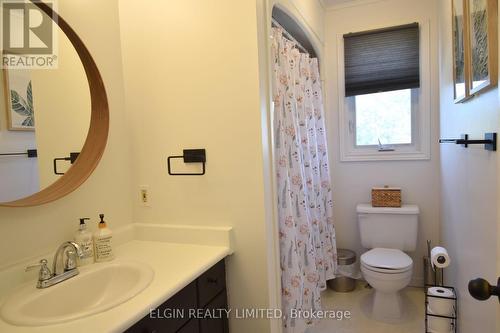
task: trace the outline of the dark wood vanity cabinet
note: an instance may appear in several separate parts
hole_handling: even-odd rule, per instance
[[[221,260],[198,278],[158,307],[149,314],[125,331],[127,333],[229,333],[228,324],[228,320],[224,309],[227,309],[227,301],[225,271],[224,260]]]

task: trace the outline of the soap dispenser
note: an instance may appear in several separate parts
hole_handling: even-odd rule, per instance
[[[94,261],[94,247],[92,234],[87,228],[85,221],[90,219],[88,218],[80,218],[80,222],[79,229],[75,233],[74,237],[74,241],[81,247],[83,255],[78,259],[78,265],[83,266],[88,264],[92,264]]]
[[[112,249],[112,231],[108,228],[106,223],[104,220],[104,214],[100,214],[99,216],[101,220],[98,225],[98,230],[94,234],[95,258],[95,262],[100,262],[112,260],[114,257]]]

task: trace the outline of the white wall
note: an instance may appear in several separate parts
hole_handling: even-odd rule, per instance
[[[235,308],[265,308],[269,305],[267,279],[266,232],[264,216],[264,186],[259,101],[259,86],[256,7],[255,0],[236,1],[228,0],[206,1],[202,0],[150,1],[145,12],[137,11],[137,1],[123,0],[120,4],[126,101],[132,127],[134,163],[133,191],[134,195],[134,221],[186,225],[232,226],[234,230],[235,252],[228,260],[228,286],[229,306]],[[205,148],[207,152],[207,174],[201,177],[175,177],[167,175],[166,156],[182,154],[182,148]],[[230,327],[233,332],[269,332],[269,321],[252,319],[248,320],[231,320]],[[139,202],[139,185],[149,185],[151,207],[142,207]],[[183,163],[175,163],[176,172],[184,170]]]
[[[228,225],[234,228],[236,250],[228,262],[228,287],[230,307],[268,307],[276,299],[268,293],[277,286],[269,282],[272,270],[271,247],[273,240],[270,195],[271,188],[269,168],[268,142],[263,143],[261,121],[267,118],[267,48],[268,36],[262,28],[269,24],[272,6],[276,1],[287,8],[291,14],[297,14],[315,39],[323,36],[323,9],[316,0],[274,1],[240,1],[220,0],[208,3],[202,0],[192,0],[163,3],[155,2],[149,7],[147,19],[137,13],[136,3],[132,1],[120,1],[126,101],[133,128],[134,180],[134,221],[176,224],[207,225]],[[166,156],[180,154],[183,148],[207,148],[207,174],[202,177],[173,177],[167,175]],[[266,332],[270,330],[269,320],[231,320],[231,330],[237,332]],[[139,202],[139,188],[143,185],[149,186],[151,207],[142,207]],[[174,167],[183,171],[182,162]]]
[[[469,280],[479,277],[484,278],[495,284],[499,275],[499,267],[500,253],[497,248],[499,244],[498,183],[499,153],[487,152],[478,144],[466,149],[456,145],[441,145],[442,225],[442,239],[450,254],[452,261],[445,275],[446,283],[458,289],[459,299],[459,332],[473,332],[479,330],[483,332],[500,332],[500,326],[497,319],[500,309],[496,298],[483,302],[476,301],[468,294],[467,285]],[[499,93],[498,89],[487,92],[463,104],[453,104],[452,24],[451,4],[450,0],[442,0],[439,5],[440,25],[440,82],[441,136],[449,138],[459,137],[466,132],[472,138],[482,138],[485,132],[500,132]]]
[[[27,196],[37,191],[39,187],[38,162],[36,158],[28,158],[24,156],[0,156],[0,202],[10,201]],[[29,131],[8,131],[7,104],[11,94],[4,93],[5,85],[4,74],[4,70],[0,70],[0,153],[24,152],[28,149],[35,149],[36,145],[35,132]]]
[[[40,180],[40,188],[44,188],[50,185],[61,177],[53,172],[53,159],[67,157],[72,152],[80,152],[86,139],[89,127],[91,103],[89,87],[84,69],[79,57],[71,43],[64,33],[59,28],[58,33],[58,67],[54,70],[31,70],[31,74],[35,112],[36,138],[38,153],[38,161]],[[66,172],[72,164],[66,161],[58,162],[58,172]]]
[[[94,224],[98,219],[97,214],[101,212],[106,214],[111,228],[131,223],[132,214],[130,193],[131,171],[130,164],[128,126],[125,120],[123,82],[121,64],[120,41],[117,1],[83,0],[64,0],[58,2],[61,15],[75,30],[83,40],[96,61],[106,86],[110,107],[110,132],[107,148],[99,165],[92,175],[81,187],[71,194],[55,202],[38,207],[26,208],[0,208],[0,267],[43,253],[55,250],[62,241],[71,239],[78,226],[78,217],[87,216],[92,217]]]
[[[438,116],[439,99],[438,90],[438,44],[437,2],[433,0],[412,1],[408,0],[386,0],[373,2],[359,1],[352,4],[328,10],[326,16],[325,51],[326,73],[326,113],[332,178],[334,191],[334,217],[338,247],[353,249],[360,255],[363,251],[360,241],[355,207],[357,203],[366,203],[371,201],[370,192],[372,187],[386,184],[402,188],[403,203],[416,204],[420,207],[418,250],[412,255],[414,262],[414,271],[413,284],[423,284],[423,272],[422,257],[426,252],[426,240],[430,239],[436,245],[439,240],[439,179]],[[340,162],[339,144],[337,58],[337,35],[352,32],[362,31],[380,27],[409,23],[417,21],[426,21],[430,23],[431,43],[430,47],[431,73],[431,159],[422,161]]]
[[[301,17],[303,21],[300,23],[307,25],[319,40],[323,43],[325,38],[324,28],[325,24],[325,12],[323,7],[320,1],[314,0],[289,0],[297,10]],[[275,1],[279,3],[281,1]]]

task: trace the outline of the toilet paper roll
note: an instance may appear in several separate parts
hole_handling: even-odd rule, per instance
[[[427,295],[432,296],[446,297],[449,299],[433,297],[428,297],[428,309],[430,313],[443,316],[453,316],[454,312],[454,301],[452,298],[454,297],[454,293],[452,289],[441,287],[432,287],[427,289]]]
[[[446,249],[442,247],[436,246],[438,247],[434,247],[431,251],[431,261],[433,266],[439,268],[444,268],[449,266],[450,262],[450,258]]]
[[[452,330],[452,323],[451,319],[436,317],[429,316],[428,319],[428,324],[429,332],[436,333],[450,333]]]

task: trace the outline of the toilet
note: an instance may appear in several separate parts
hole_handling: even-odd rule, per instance
[[[361,271],[365,279],[374,288],[373,300],[370,311],[373,319],[391,323],[400,322],[404,316],[403,303],[399,291],[406,287],[411,282],[413,267],[413,259],[404,252],[411,252],[416,249],[417,241],[419,208],[415,205],[404,205],[400,208],[384,207],[373,207],[369,204],[357,204],[357,212],[361,243],[363,247],[369,249],[360,258]]]

